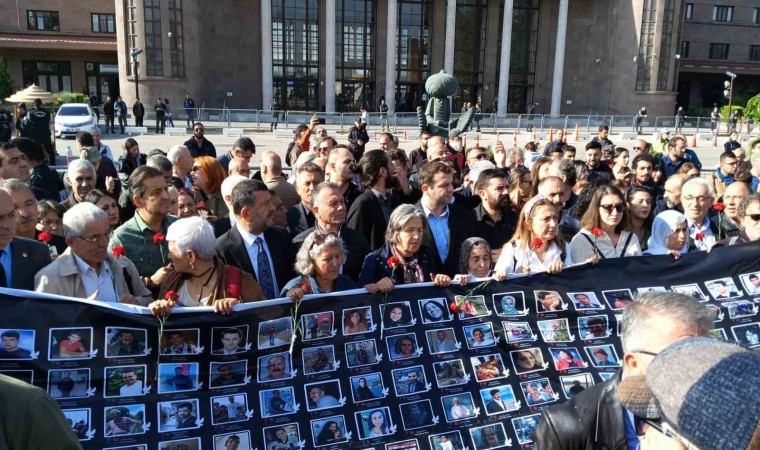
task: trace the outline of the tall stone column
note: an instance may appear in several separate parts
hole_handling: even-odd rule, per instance
[[[261,63],[262,77],[262,110],[270,110],[274,94],[273,93],[273,55],[272,32],[272,13],[271,0],[261,0],[261,27],[262,59]]]
[[[326,112],[335,112],[335,95],[336,73],[335,66],[336,30],[336,5],[335,0],[326,0],[325,5],[326,10],[325,43],[326,48],[325,57],[325,108]]]
[[[447,0],[446,13],[445,43],[444,50],[444,69],[446,73],[453,75],[454,71],[455,41],[456,19],[456,0]]]
[[[388,0],[387,5],[387,16],[386,55],[385,93],[385,99],[389,110],[389,114],[395,113],[395,96],[396,74],[397,45],[397,27],[398,7],[397,0]]]
[[[552,90],[551,108],[550,115],[559,115],[561,110],[564,64],[566,35],[567,29],[569,0],[560,0],[556,37],[556,41]]]
[[[508,108],[508,101],[509,79],[511,51],[511,42],[513,15],[513,6],[514,0],[504,0],[504,11],[502,29],[502,35],[498,89],[498,99],[497,108],[499,117],[506,116]]]

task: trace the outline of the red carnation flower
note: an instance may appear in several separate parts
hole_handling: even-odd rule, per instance
[[[392,256],[387,259],[387,265],[390,269],[394,269],[399,266],[401,262],[399,258],[395,256]]]
[[[167,291],[165,295],[165,299],[169,301],[173,304],[174,303],[176,303],[179,298],[178,292],[177,294],[175,291]]]
[[[695,235],[695,239],[700,241],[704,239],[705,238],[705,234],[702,232],[700,232]]]
[[[311,286],[308,280],[304,279],[299,284],[298,282],[297,287],[301,289],[304,293],[311,293]]]
[[[544,243],[542,239],[537,237],[533,239],[532,244],[533,250],[537,250],[536,251],[543,247]]]
[[[165,239],[165,234],[158,232],[160,233],[155,233],[153,237],[153,243],[155,244],[159,244],[159,243],[164,241]]]
[[[459,306],[456,302],[452,302],[449,306],[451,312],[456,313],[454,314],[459,313]]]
[[[713,204],[713,209],[716,211],[721,211],[725,210],[726,206],[724,203],[720,202]]]
[[[124,246],[114,246],[112,250],[114,257],[118,258],[124,256],[126,256],[126,251]]]
[[[602,229],[600,228],[593,228],[590,233],[597,237],[602,237],[603,233],[604,233]]]
[[[41,232],[38,236],[38,240],[44,243],[48,244],[50,243],[52,239],[52,235],[49,233],[45,232]]]

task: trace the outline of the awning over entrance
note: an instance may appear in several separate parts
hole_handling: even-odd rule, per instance
[[[86,36],[64,35],[48,35],[21,33],[4,33],[0,32],[0,48],[37,49],[35,48],[46,49],[54,48],[64,50],[116,51],[117,42],[115,36],[103,37]]]

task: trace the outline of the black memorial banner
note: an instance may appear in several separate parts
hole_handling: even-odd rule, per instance
[[[291,318],[292,303],[276,301],[247,305],[228,317],[199,311],[173,312],[163,326],[143,309],[3,290],[0,296],[2,310],[0,372],[45,388],[57,400],[86,449],[190,450],[244,449],[291,450],[300,448],[400,450],[415,449],[451,450],[532,447],[531,435],[542,409],[559,403],[617,374],[623,357],[620,341],[622,309],[640,292],[665,289],[688,294],[716,309],[714,335],[752,347],[760,346],[758,303],[760,299],[760,245],[751,244],[687,255],[675,262],[670,256],[629,258],[602,261],[598,266],[571,268],[556,276],[542,274],[480,285],[441,289],[426,285],[398,288],[386,296],[355,292],[306,300],[299,307],[297,328]],[[458,303],[459,314],[451,313],[452,302]]]

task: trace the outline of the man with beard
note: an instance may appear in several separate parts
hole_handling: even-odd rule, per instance
[[[631,165],[633,176],[631,183],[631,187],[645,187],[651,189],[655,189],[655,186],[652,177],[654,162],[652,157],[647,154],[639,154],[633,158]]]
[[[359,163],[362,172],[361,177],[365,190],[356,200],[348,211],[346,225],[364,235],[369,243],[372,251],[376,250],[385,244],[385,233],[391,212],[396,206],[405,203],[412,204],[421,198],[421,192],[408,186],[407,191],[399,189],[400,184],[398,179],[402,171],[396,171],[396,177],[392,172],[389,158],[386,152],[379,150],[372,150],[365,153]]]
[[[225,364],[218,365],[217,372],[218,375],[211,380],[211,387],[219,387],[242,384],[244,383],[244,375],[239,373],[235,373],[233,369],[230,364]]]
[[[409,180],[410,185],[419,190],[421,189],[419,170],[425,165],[437,161],[442,161],[447,163],[455,169],[455,180],[460,180],[461,178],[459,169],[452,160],[452,156],[449,152],[444,139],[439,136],[433,136],[428,141],[428,146],[427,159],[419,162],[415,165],[412,171],[413,173]]]
[[[543,196],[552,202],[560,211],[560,221],[557,235],[566,242],[570,242],[575,235],[581,230],[580,222],[569,214],[569,210],[563,208],[572,193],[571,189],[561,178],[554,176],[547,176],[538,183],[538,194]]]
[[[312,210],[311,201],[311,195],[317,185],[324,181],[324,173],[318,165],[312,162],[307,162],[296,169],[295,180],[296,190],[300,197],[301,201],[288,210],[287,217],[288,230],[292,238],[309,228],[314,227],[316,219]]]
[[[197,417],[193,415],[193,407],[192,403],[188,402],[183,402],[178,405],[176,415],[177,429],[189,428],[193,428],[197,427],[196,422]]]
[[[357,187],[353,182],[356,168],[354,156],[350,149],[344,145],[338,145],[333,148],[328,157],[326,169],[327,180],[336,184],[343,196],[346,206],[347,211],[362,192]]]
[[[655,209],[652,215],[653,217],[664,211],[673,209],[683,213],[683,207],[681,203],[681,192],[683,184],[688,180],[688,175],[684,174],[674,174],[667,178],[664,188],[663,198],[656,202]]]
[[[607,180],[612,180],[612,171],[610,167],[602,161],[602,145],[599,141],[593,140],[586,145],[586,165],[589,172]]]
[[[516,228],[519,213],[514,212],[509,206],[508,181],[504,171],[499,169],[487,169],[482,172],[476,181],[474,187],[474,192],[481,200],[481,204],[474,209],[474,214],[477,221],[476,235],[486,240],[492,248],[493,260],[497,260],[502,247],[512,236]]]

